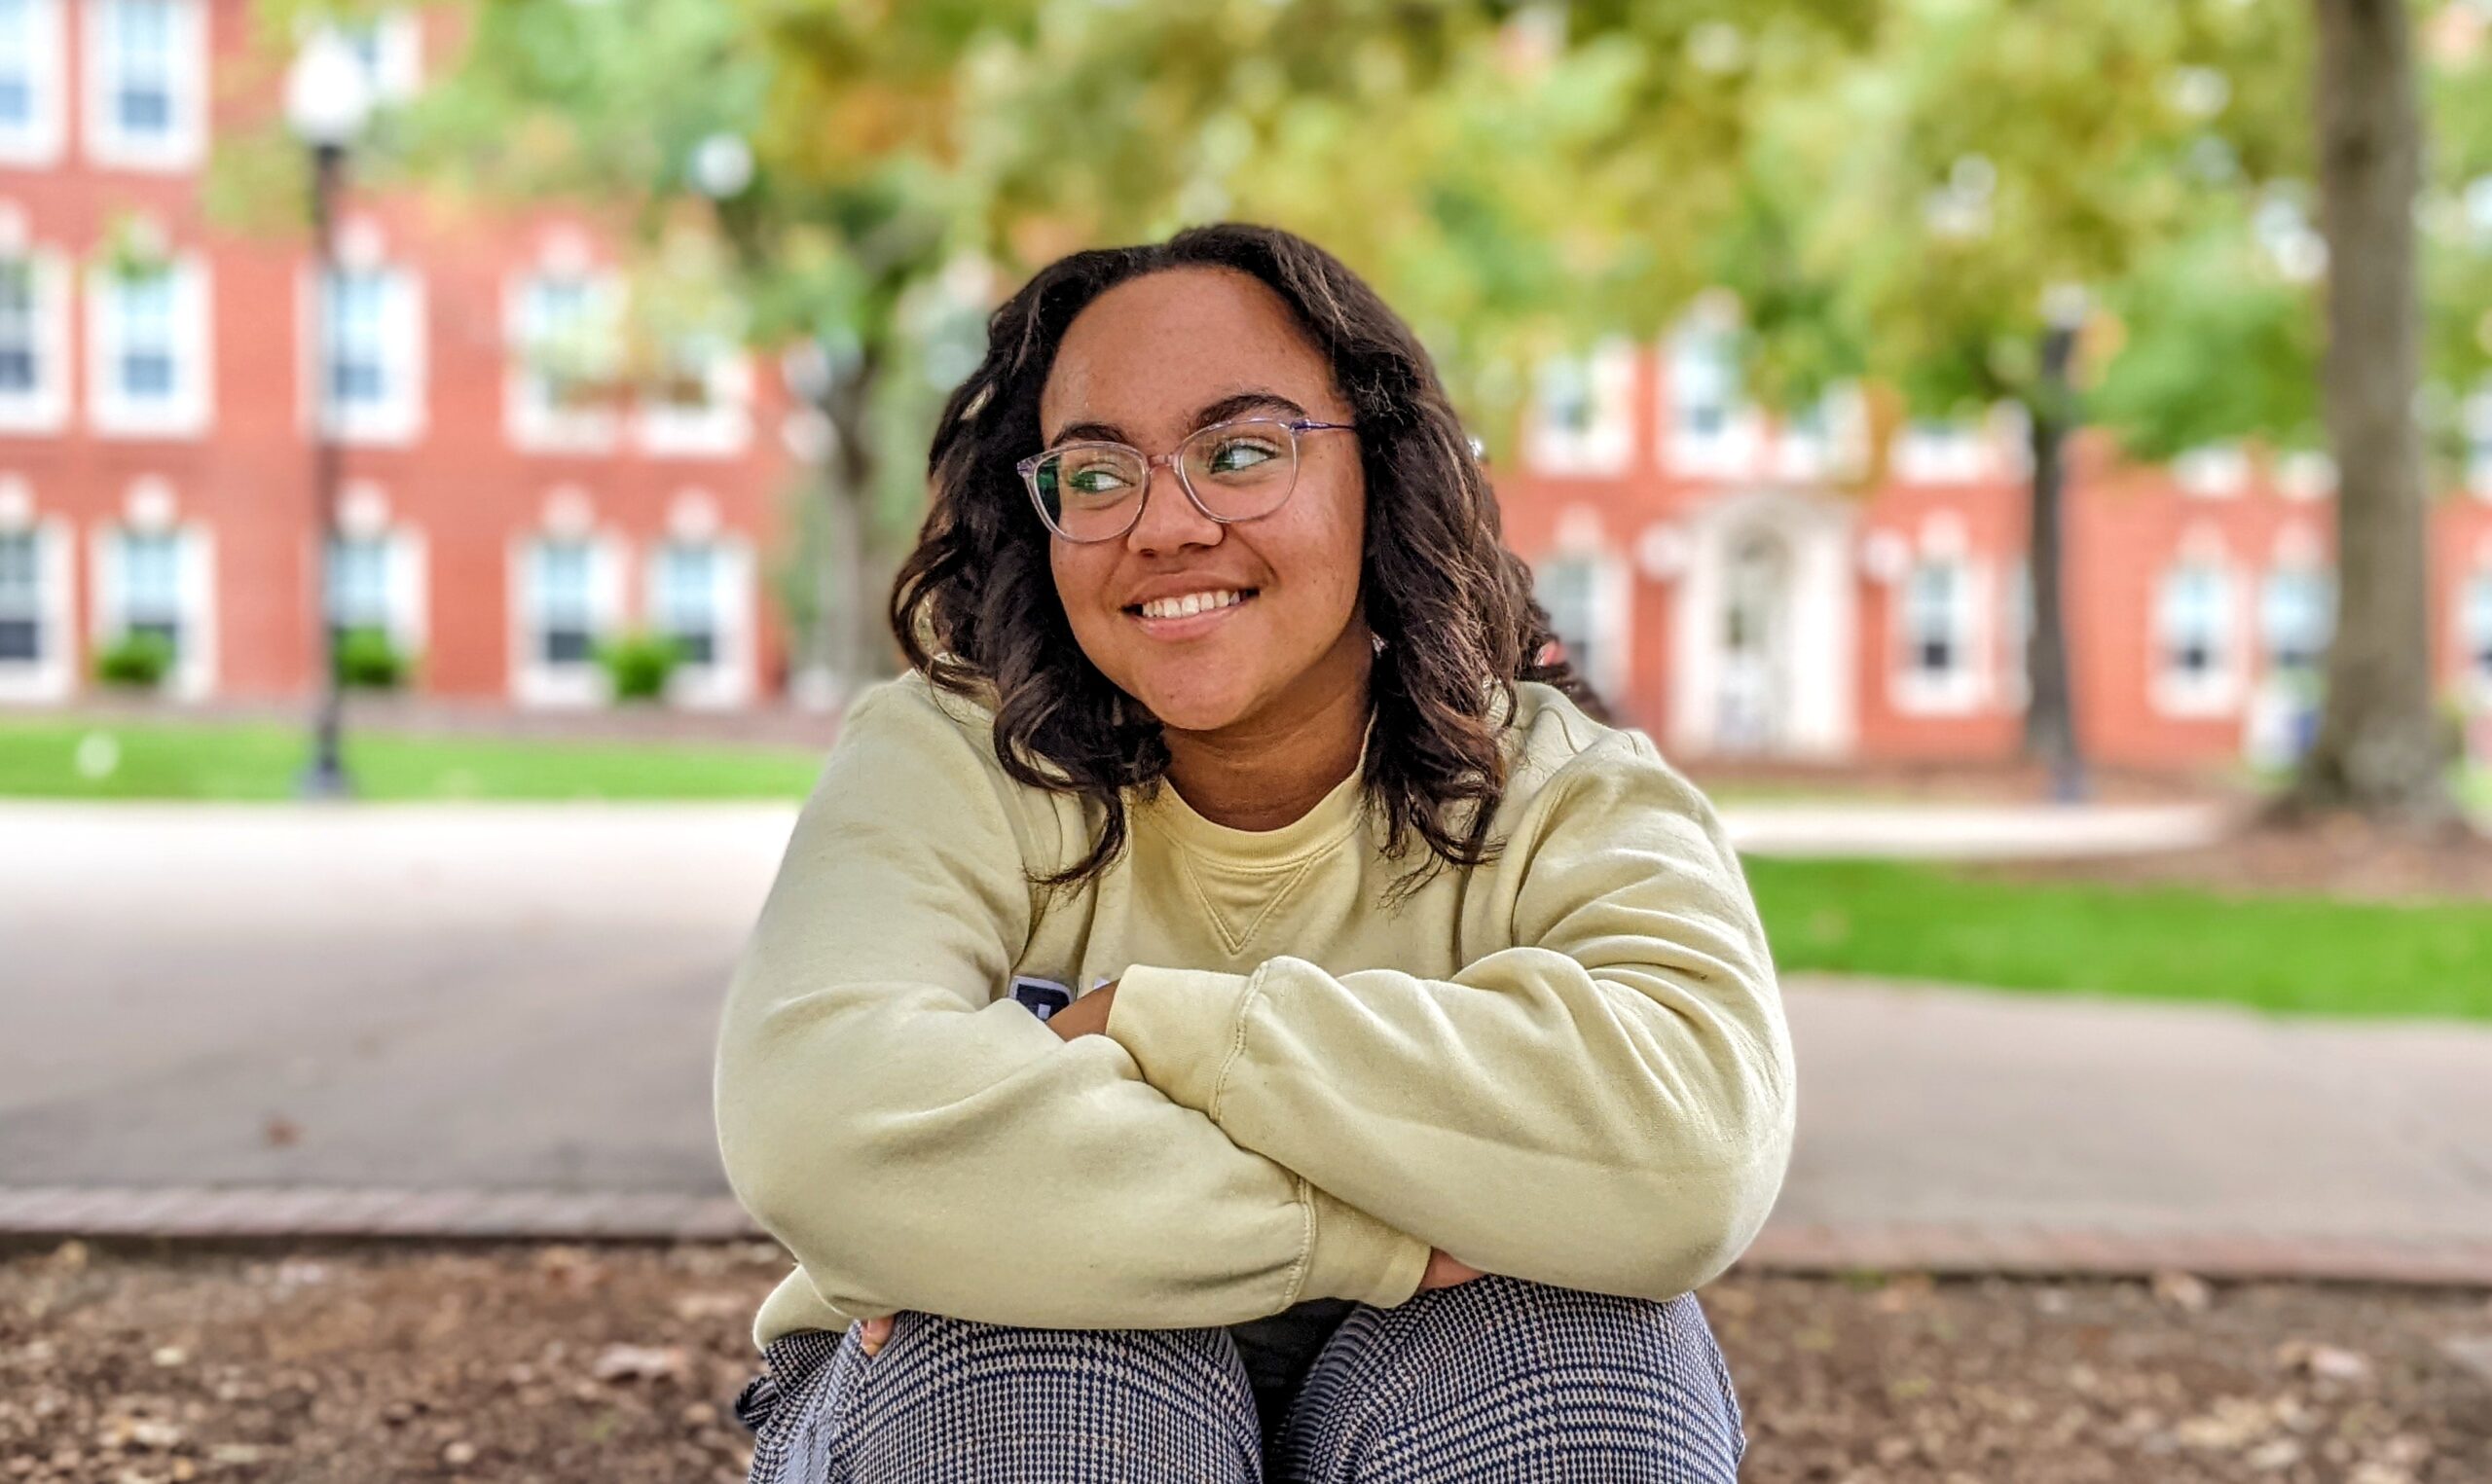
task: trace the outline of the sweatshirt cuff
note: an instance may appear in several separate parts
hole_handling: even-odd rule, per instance
[[[1223,1074],[1239,1046],[1239,1022],[1255,990],[1252,976],[1211,971],[1136,966],[1128,967],[1118,981],[1105,1032],[1133,1057],[1145,1079],[1172,1101],[1218,1119],[1214,1104]]]
[[[1300,1285],[1298,1301],[1318,1297],[1345,1298],[1376,1307],[1396,1307],[1413,1295],[1427,1266],[1429,1247],[1308,1183],[1302,1183],[1311,1215],[1312,1233],[1305,1274]]]

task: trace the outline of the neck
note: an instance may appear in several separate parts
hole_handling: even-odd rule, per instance
[[[1338,674],[1330,655],[1269,708],[1212,733],[1165,730],[1170,758],[1167,778],[1187,804],[1205,818],[1231,828],[1252,831],[1278,829],[1301,817],[1359,768],[1368,721],[1371,654],[1362,625],[1349,633],[1347,675]]]

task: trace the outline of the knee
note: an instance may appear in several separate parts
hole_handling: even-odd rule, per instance
[[[1308,1478],[1409,1479],[1509,1476],[1482,1462],[1513,1460],[1513,1478],[1729,1480],[1745,1449],[1742,1421],[1726,1363],[1693,1294],[1658,1302],[1591,1293],[1494,1276],[1415,1296],[1396,1309],[1360,1311],[1345,1323],[1320,1360],[1290,1432],[1292,1446],[1304,1450]],[[1472,1469],[1438,1457],[1452,1438],[1466,1439]],[[1363,1468],[1325,1470],[1324,1454],[1336,1460],[1365,1459]]]
[[[1233,1344],[1222,1330],[1055,1330],[991,1324],[903,1312],[884,1351],[855,1368],[838,1429],[856,1479],[894,1480],[1081,1476],[1225,1480],[1257,1478],[1261,1456],[1251,1389]]]

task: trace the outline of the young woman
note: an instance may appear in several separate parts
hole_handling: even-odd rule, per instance
[[[1732,1479],[1744,1443],[1730,1378],[1691,1290],[1723,1270],[1760,1227],[1787,1167],[1794,1069],[1769,955],[1741,869],[1706,802],[1635,732],[1610,728],[1560,659],[1464,430],[1410,329],[1338,260],[1288,233],[1228,224],[1054,263],[993,315],[985,360],[949,400],[932,450],[933,510],[891,603],[910,672],[859,698],[806,808],[728,996],[715,1088],[723,1163],[739,1198],[798,1260],[755,1322],[768,1366],[738,1408],[757,1429],[753,1478],[776,1481],[1708,1481]]]

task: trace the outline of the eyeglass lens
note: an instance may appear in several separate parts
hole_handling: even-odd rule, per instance
[[[1233,521],[1252,519],[1274,511],[1293,489],[1297,464],[1296,437],[1289,425],[1275,420],[1239,422],[1201,430],[1182,444],[1178,465],[1195,497],[1219,519]],[[1051,523],[1071,540],[1105,539],[1123,534],[1133,523],[1148,477],[1148,463],[1132,450],[1095,444],[1059,451],[1041,460],[1034,470],[1034,484]]]

